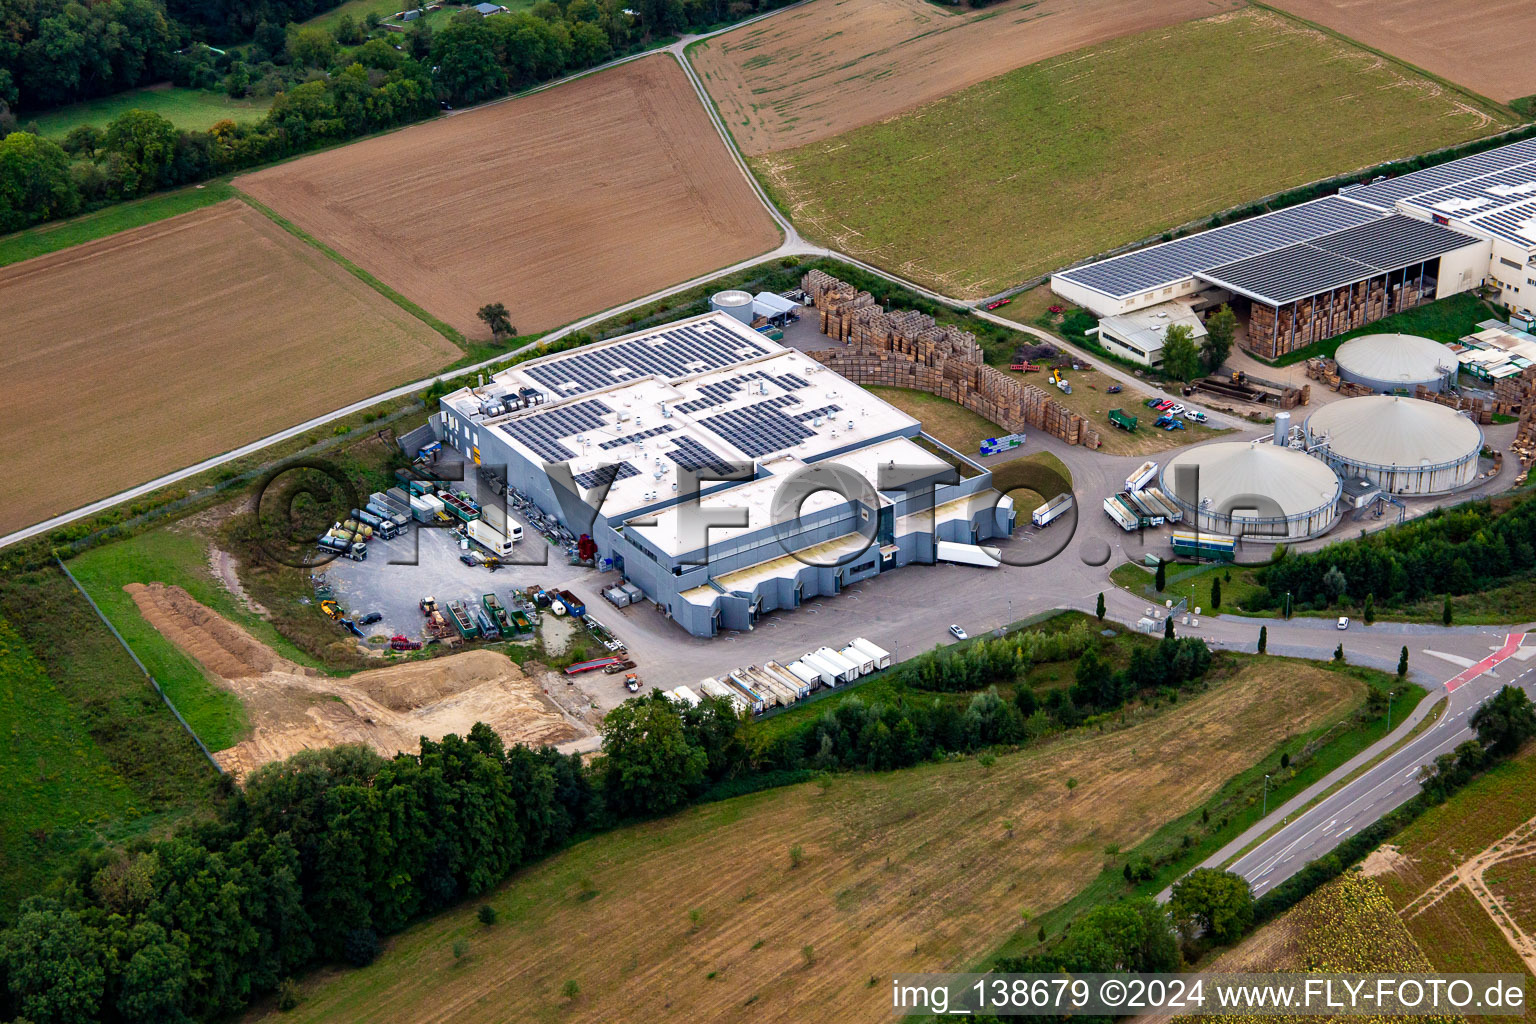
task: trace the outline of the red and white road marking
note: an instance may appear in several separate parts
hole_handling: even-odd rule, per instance
[[[1522,633],[1512,633],[1507,635],[1504,645],[1497,651],[1463,671],[1445,684],[1448,692],[1453,692],[1460,686],[1476,678],[1514,655],[1521,645],[1526,634]]]

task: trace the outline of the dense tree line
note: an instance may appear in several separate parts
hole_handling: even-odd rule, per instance
[[[167,837],[84,855],[49,892],[26,900],[0,939],[0,1019],[22,1018],[33,1024],[103,1021],[153,1024],[229,1016],[308,967],[321,962],[369,963],[386,937],[418,917],[484,893],[516,869],[560,848],[580,833],[669,812],[721,787],[755,778],[783,780],[799,769],[892,768],[944,754],[1024,741],[1031,721],[1059,729],[1146,691],[1189,682],[1207,669],[1211,656],[1200,640],[1167,640],[1136,650],[1125,669],[1110,672],[1085,624],[1058,633],[1028,632],[935,651],[897,669],[944,692],[1017,680],[1037,661],[1078,657],[1076,682],[1037,708],[1027,686],[1010,702],[989,688],[974,696],[963,713],[939,695],[898,706],[867,705],[854,697],[770,745],[754,744],[754,725],[717,697],[686,708],[656,692],[625,702],[606,717],[602,757],[591,766],[549,748],[508,747],[485,725],[388,759],[357,746],[305,752],[253,772],[243,789],[225,786],[214,814]]]
[[[1374,606],[1411,603],[1438,594],[1460,595],[1482,590],[1536,568],[1536,501],[1526,499],[1499,515],[1488,502],[1473,503],[1446,510],[1438,510],[1407,524],[1308,554],[1289,554],[1264,570],[1261,579],[1266,591],[1249,601],[1255,607],[1281,608],[1288,592],[1294,604],[1323,608],[1343,600],[1359,602],[1374,594]]]

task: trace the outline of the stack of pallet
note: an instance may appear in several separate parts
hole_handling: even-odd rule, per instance
[[[1525,368],[1517,375],[1500,379],[1493,386],[1496,412],[1503,415],[1521,415],[1536,389],[1536,364]]]
[[[1487,399],[1477,399],[1451,394],[1444,394],[1431,391],[1421,385],[1416,388],[1414,398],[1427,401],[1457,410],[1471,413],[1476,422],[1486,425],[1491,423],[1494,412],[1494,403]]]
[[[1259,303],[1253,305],[1248,333],[1250,349],[1267,358],[1273,358],[1417,306],[1427,300],[1417,281],[1399,282],[1387,289],[1385,277],[1371,280],[1305,299],[1278,309]]]

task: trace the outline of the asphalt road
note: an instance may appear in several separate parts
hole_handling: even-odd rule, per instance
[[[1283,821],[1285,827],[1231,863],[1228,868],[1247,879],[1259,896],[1418,793],[1420,769],[1475,735],[1467,723],[1476,708],[1506,684],[1518,685],[1536,697],[1536,667],[1528,660],[1536,651],[1536,634],[1512,633],[1492,644],[1484,643],[1480,653],[1464,655],[1472,664],[1451,676],[1391,735],[1287,803],[1201,865],[1216,868],[1256,838]],[[1419,735],[1304,811],[1305,804],[1406,736],[1441,698],[1447,702],[1441,717]],[[1431,649],[1448,653],[1449,647],[1467,648],[1466,638],[1452,644],[1437,642]]]

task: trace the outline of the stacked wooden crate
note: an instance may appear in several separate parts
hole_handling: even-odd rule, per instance
[[[1487,399],[1479,399],[1456,395],[1433,392],[1421,385],[1415,389],[1414,398],[1457,410],[1471,413],[1476,422],[1486,425],[1491,424],[1494,411],[1494,403]]]

